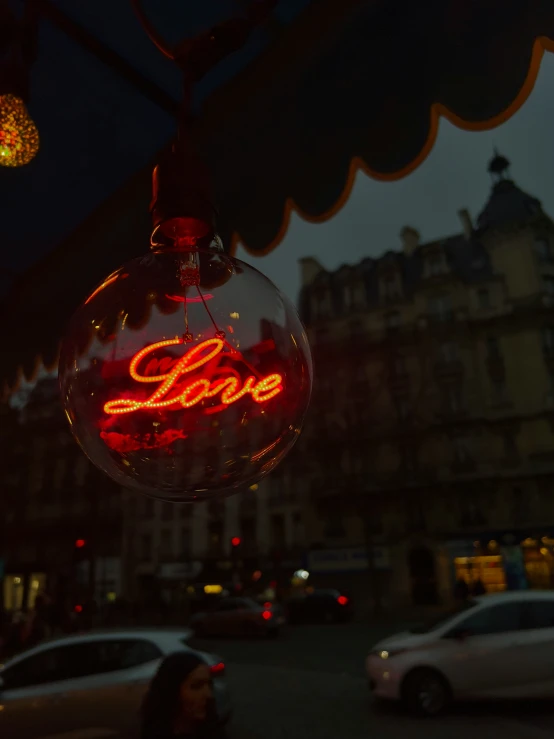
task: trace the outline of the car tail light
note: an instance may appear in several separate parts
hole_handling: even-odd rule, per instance
[[[269,621],[272,617],[272,615],[271,611],[267,610],[264,610],[262,613],[262,618],[267,621],[268,619]]]
[[[340,605],[345,606],[348,604],[349,600],[346,596],[342,595],[337,598],[337,601]]]
[[[210,667],[210,672],[213,678],[214,677],[222,677],[225,673],[225,663],[223,662],[219,662]]]

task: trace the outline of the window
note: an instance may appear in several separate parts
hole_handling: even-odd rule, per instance
[[[436,252],[428,255],[425,261],[425,276],[430,277],[443,274],[447,271],[447,267],[444,255],[442,252]]]
[[[88,674],[103,673],[132,668],[159,659],[162,655],[160,649],[150,641],[133,639],[116,639],[112,640],[94,641],[82,645],[78,645],[78,649],[90,650],[91,654],[90,660],[86,660],[92,669]]]
[[[365,367],[359,363],[356,367],[352,368],[351,387],[351,398],[366,398],[369,389],[368,386],[368,382]]]
[[[453,342],[443,342],[439,347],[439,357],[441,361],[447,363],[451,362],[455,362],[458,358],[458,345]]]
[[[353,307],[355,302],[354,297],[354,291],[351,285],[346,285],[343,290],[343,303],[346,310],[348,310]]]
[[[498,404],[506,402],[507,397],[505,380],[500,378],[491,380],[491,388],[492,400],[493,404]]]
[[[550,326],[543,328],[542,334],[542,338],[543,348],[544,353],[550,356],[554,354],[554,328]]]
[[[468,440],[462,437],[454,438],[454,450],[455,458],[458,463],[468,463],[471,459],[470,446]]]
[[[541,237],[536,239],[534,245],[535,251],[538,257],[542,261],[547,262],[552,260],[552,256],[550,243],[547,237]]]
[[[343,292],[343,303],[345,310],[350,310],[351,308],[355,308],[360,305],[363,300],[362,294],[360,290],[357,285],[345,285]]]
[[[173,557],[173,550],[172,533],[171,529],[162,529],[160,532],[160,554],[165,557]]]
[[[385,300],[394,300],[400,298],[402,295],[402,291],[399,279],[396,274],[388,274],[382,279],[381,284],[382,293]]]
[[[448,387],[445,392],[445,407],[448,412],[453,413],[460,413],[463,409],[463,396],[461,388],[457,387]]]
[[[393,311],[385,315],[385,327],[389,330],[393,330],[399,327],[401,323],[400,315],[398,311]]]
[[[419,461],[417,449],[412,445],[407,444],[400,447],[399,450],[402,470],[406,472],[413,472],[418,469]]]
[[[412,404],[409,396],[404,395],[400,395],[395,397],[395,405],[399,422],[400,421],[407,420],[410,416],[412,412]]]
[[[510,433],[506,433],[503,437],[503,441],[504,455],[507,459],[512,460],[516,459],[519,455],[516,439],[514,435]]]
[[[284,480],[282,474],[278,473],[269,477],[269,485],[270,491],[269,493],[270,503],[274,505],[285,503],[285,489]]]
[[[328,314],[328,303],[327,296],[326,292],[322,291],[318,291],[314,297],[314,316],[316,319],[325,318]]]
[[[270,521],[271,537],[271,541],[274,548],[282,548],[285,544],[285,523],[283,515],[272,515]]]
[[[182,528],[180,536],[180,549],[182,558],[186,560],[191,555],[192,551],[192,539],[190,530],[187,526],[186,528]]]
[[[479,308],[483,310],[489,309],[491,307],[491,303],[490,292],[488,288],[480,288],[477,292],[477,296],[478,304]]]
[[[164,521],[168,521],[172,520],[173,516],[174,508],[173,504],[166,502],[162,502],[162,518]]]
[[[438,321],[449,321],[452,317],[452,309],[450,295],[432,296],[428,301],[428,311],[432,319]]]
[[[550,275],[544,275],[542,279],[543,279],[543,288],[545,293],[550,296],[554,296],[554,276]]]
[[[256,533],[256,522],[255,518],[251,517],[241,518],[240,528],[242,537],[244,542],[246,546],[251,547],[255,547],[257,538]]]
[[[127,639],[88,641],[56,648],[45,650],[6,669],[2,674],[8,690],[61,681],[75,679],[92,675],[135,667],[160,658],[162,654],[156,645],[147,640]]]
[[[329,330],[326,328],[316,329],[315,336],[315,344],[325,344],[329,342]]]
[[[6,690],[13,690],[43,684],[61,681],[69,678],[69,673],[66,656],[68,652],[63,648],[46,649],[35,655],[21,661],[3,671],[2,676]]]
[[[485,525],[487,523],[487,519],[483,511],[480,507],[482,500],[478,494],[473,494],[473,495],[464,493],[459,499],[460,523],[462,527],[468,526],[469,527]]]
[[[222,540],[223,534],[223,523],[220,521],[212,521],[209,525],[209,538],[212,549],[214,548],[217,549],[221,547]]]
[[[151,559],[152,551],[152,538],[150,534],[142,534],[140,541],[140,550],[139,555],[143,560],[147,560]]]
[[[510,511],[512,520],[519,523],[523,523],[529,521],[531,517],[530,497],[519,487],[515,487],[512,491],[512,502],[511,511]]]
[[[406,357],[401,355],[394,356],[393,365],[393,370],[395,377],[404,377],[408,374]]]
[[[501,358],[501,353],[498,339],[493,336],[488,336],[486,340],[487,355],[489,359],[494,358]]]
[[[483,608],[474,614],[469,616],[455,627],[454,632],[468,631],[471,636],[477,636],[512,632],[520,630],[522,623],[523,610],[522,603],[518,602],[513,602]]]
[[[351,337],[358,337],[363,336],[364,332],[364,328],[362,322],[356,319],[349,322],[349,332]]]
[[[145,498],[143,504],[143,518],[148,519],[153,518],[154,514],[154,501],[149,498]]]
[[[328,517],[325,528],[325,536],[331,538],[340,538],[345,537],[346,533],[342,514],[339,511]]]
[[[528,629],[554,628],[554,600],[539,600],[535,601],[528,601],[525,605],[525,613],[524,626]]]

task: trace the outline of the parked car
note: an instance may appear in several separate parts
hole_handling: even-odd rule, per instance
[[[102,631],[51,640],[20,654],[7,662],[0,671],[0,736],[21,739],[37,739],[49,734],[56,735],[78,729],[100,729],[118,731],[124,734],[138,729],[139,708],[148,685],[164,656],[178,651],[189,650],[188,641],[192,634],[189,630],[131,630],[121,631]],[[223,660],[217,656],[197,652],[207,663],[212,671],[217,709],[223,721],[230,716],[230,703]]]
[[[286,604],[287,617],[290,623],[343,623],[351,619],[353,614],[352,602],[349,597],[337,590],[329,589],[319,589],[308,593],[296,596],[288,600]]]
[[[554,593],[550,591],[519,591],[480,596],[469,600],[448,614],[427,625],[386,638],[374,646],[366,660],[366,667],[372,689],[378,698],[402,701],[414,712],[429,716],[438,714],[446,708],[451,700],[554,697],[554,682],[552,668],[554,661]]]
[[[195,614],[191,619],[190,624],[198,636],[216,635],[221,636],[253,636],[257,635],[270,636],[277,636],[280,630],[285,624],[285,618],[281,608],[269,602],[259,604],[249,598],[231,598],[221,599],[212,610]]]

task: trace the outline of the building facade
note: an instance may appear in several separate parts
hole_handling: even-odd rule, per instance
[[[6,610],[31,609],[38,593],[46,593],[69,608],[93,600],[99,605],[115,598],[121,593],[121,559],[122,525],[121,491],[117,485],[90,464],[71,436],[60,402],[57,377],[40,378],[24,399],[12,399],[11,405],[2,406],[2,529],[0,533],[0,556],[3,566],[2,598]]]
[[[521,191],[508,175],[509,162],[497,154],[488,167],[493,179],[491,196],[474,224],[466,210],[460,211],[461,233],[441,240],[421,244],[417,230],[407,227],[401,231],[402,248],[329,273],[313,258],[302,260],[301,312],[313,347],[316,369],[313,400],[308,423],[299,444],[311,470],[305,474],[307,548],[365,547],[370,552],[366,584],[374,599],[390,603],[432,604],[451,600],[454,580],[465,579],[470,586],[480,578],[488,591],[520,586],[554,587],[554,225],[538,200]],[[387,557],[376,565],[375,547],[386,547]]]
[[[301,259],[302,281],[300,308],[315,356],[314,396],[302,436],[288,458],[265,480],[238,496],[193,506],[164,503],[119,488],[91,466],[71,438],[59,405],[56,380],[41,379],[23,404],[2,410],[4,527],[0,532],[0,557],[5,569],[3,597],[9,609],[32,604],[33,594],[45,588],[77,598],[86,590],[101,602],[120,595],[134,601],[159,596],[178,607],[191,584],[237,584],[249,590],[288,586],[297,570],[310,572],[309,585],[343,588],[375,606],[448,603],[458,578],[472,586],[479,578],[487,589],[554,586],[554,223],[535,198],[523,192],[509,177],[507,160],[497,155],[488,166],[493,180],[490,197],[474,223],[466,211],[460,211],[460,233],[440,240],[423,243],[413,227],[401,230],[401,249],[329,272],[314,258]]]

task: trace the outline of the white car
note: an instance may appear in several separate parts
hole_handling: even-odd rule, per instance
[[[366,660],[366,668],[372,690],[377,698],[403,701],[411,710],[423,715],[437,715],[454,699],[503,698],[531,698],[554,697],[554,591],[517,591],[475,597],[427,626],[386,638],[374,646]]]
[[[138,727],[140,706],[146,689],[165,655],[184,650],[191,651],[188,641],[192,634],[191,630],[130,629],[117,631],[101,631],[50,640],[11,659],[0,670],[0,736],[8,738],[31,739],[89,728],[127,732]],[[207,662],[213,674],[215,697],[219,716],[225,721],[230,715],[230,705],[223,660],[217,656],[196,652]]]

